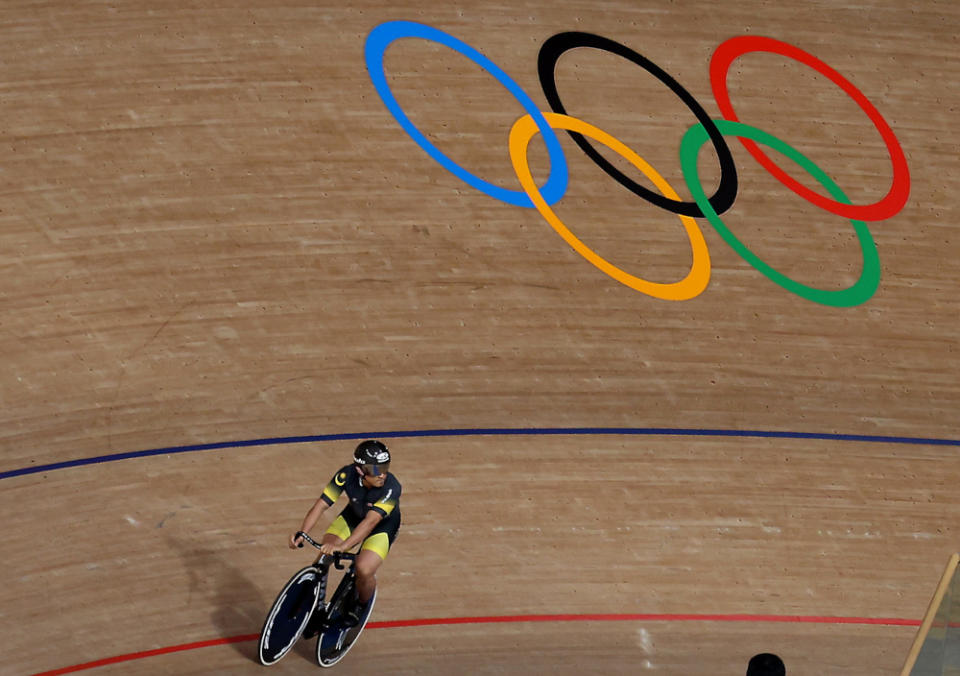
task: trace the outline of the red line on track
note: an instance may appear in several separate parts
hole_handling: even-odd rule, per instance
[[[466,624],[537,622],[608,621],[707,622],[755,622],[908,626],[919,627],[921,620],[890,618],[732,614],[555,614],[551,615],[530,615],[430,618],[371,622],[367,625],[367,629],[377,629]],[[33,676],[54,676],[82,671],[119,663],[201,648],[258,640],[260,634],[249,634],[166,647],[105,658],[85,663],[38,673]]]
[[[252,634],[204,641],[161,648],[111,657],[39,673],[35,676],[51,676],[76,672],[113,664],[142,659],[171,653],[227,644],[257,640],[259,639],[259,634]]]

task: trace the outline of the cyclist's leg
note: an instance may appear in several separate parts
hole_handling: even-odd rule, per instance
[[[356,584],[360,603],[365,605],[373,595],[376,588],[376,573],[383,560],[379,555],[370,550],[362,550],[358,556],[355,564],[356,576]]]
[[[321,540],[321,544],[332,544],[337,545],[342,544],[351,533],[351,529],[342,516],[338,516],[330,525]],[[326,617],[321,617],[321,613],[314,613],[303,634],[304,638],[311,638],[315,636],[320,632],[322,623]],[[323,608],[326,601],[326,598],[317,598],[317,603],[319,608]],[[318,559],[323,555],[318,555]]]
[[[369,602],[376,588],[376,573],[386,558],[390,548],[392,538],[385,532],[375,532],[365,540],[357,557],[355,565],[357,590],[360,603],[364,605]]]
[[[321,539],[321,544],[328,544],[341,545],[349,536],[352,530],[342,515],[335,518]]]

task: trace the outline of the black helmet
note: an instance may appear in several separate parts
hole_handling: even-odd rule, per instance
[[[364,473],[368,475],[379,476],[386,473],[389,469],[389,465],[391,460],[391,455],[386,445],[382,442],[374,440],[368,440],[360,443],[356,448],[354,452],[354,463],[361,468]]]

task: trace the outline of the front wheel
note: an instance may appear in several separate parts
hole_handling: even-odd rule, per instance
[[[289,581],[277,597],[264,623],[260,638],[259,649],[259,660],[262,665],[267,666],[274,664],[285,656],[302,634],[316,606],[320,587],[320,571],[314,566],[308,566],[297,572]]]
[[[376,599],[376,590],[357,626],[345,626],[340,616],[328,618],[328,623],[319,638],[316,649],[316,656],[319,667],[331,667],[341,660],[353,646],[362,632],[372,612]]]

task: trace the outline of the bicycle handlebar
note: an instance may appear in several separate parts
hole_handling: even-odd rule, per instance
[[[335,552],[332,557],[334,560],[335,565],[344,560],[352,561],[356,559],[356,554],[340,551],[342,552]],[[306,533],[302,531],[298,531],[295,537],[300,537],[315,548],[319,550],[322,545],[314,540]],[[328,555],[324,554],[319,561],[322,563]],[[297,545],[300,548],[304,547],[302,542]]]

